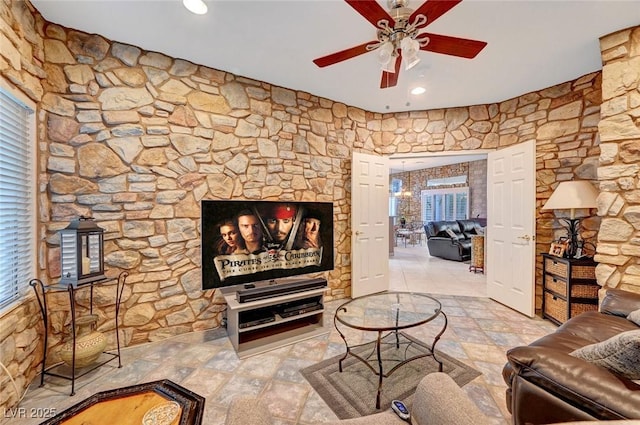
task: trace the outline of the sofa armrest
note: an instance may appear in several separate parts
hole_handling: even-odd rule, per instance
[[[613,315],[625,317],[634,310],[640,309],[640,294],[613,288],[608,288],[600,307],[600,312]]]
[[[489,420],[467,396],[463,390],[457,385],[449,375],[440,372],[427,375],[421,380],[417,387],[412,406],[412,423],[419,425],[489,425]]]
[[[544,347],[524,346],[511,349],[507,353],[507,357],[513,369],[515,374],[543,389],[554,396],[595,415],[616,418],[640,418],[640,385],[632,381],[619,376],[604,368],[562,352]]]

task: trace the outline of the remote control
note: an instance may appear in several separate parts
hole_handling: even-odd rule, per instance
[[[406,421],[410,420],[410,414],[408,410],[403,402],[399,400],[393,400],[391,404],[391,407],[394,412],[402,419]]]

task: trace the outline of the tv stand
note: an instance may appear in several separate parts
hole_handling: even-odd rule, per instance
[[[227,304],[227,333],[240,359],[259,354],[304,340],[329,333],[328,329],[324,325],[324,292],[326,288],[326,280],[321,279],[325,282],[324,286],[290,292],[282,291],[270,296],[254,300],[242,302],[238,302],[237,287],[229,287],[220,289]],[[267,283],[268,287],[284,286],[302,282],[316,281],[319,279],[298,279],[296,280],[284,280],[276,285]],[[255,290],[265,287],[257,284]]]

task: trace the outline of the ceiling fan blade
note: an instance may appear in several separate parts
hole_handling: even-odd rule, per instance
[[[409,22],[413,22],[417,16],[421,14],[427,16],[427,23],[419,27],[420,28],[426,27],[429,24],[436,20],[463,0],[427,0],[417,9],[413,12],[409,19]]]
[[[378,28],[377,23],[381,20],[387,20],[392,28],[395,23],[394,19],[374,0],[344,0],[360,14],[377,28]]]
[[[383,71],[382,75],[380,88],[388,88],[396,86],[398,80],[401,64],[402,57],[400,55],[396,58],[395,67],[395,72],[391,73]]]
[[[487,44],[487,42],[441,35],[426,33],[421,33],[419,39],[422,39],[427,36],[430,40],[427,45],[420,48],[421,50],[466,58],[474,58]]]
[[[367,47],[369,45],[378,43],[378,41],[369,41],[369,42],[347,49],[322,57],[318,58],[312,61],[319,67],[325,67],[360,55],[368,52]]]

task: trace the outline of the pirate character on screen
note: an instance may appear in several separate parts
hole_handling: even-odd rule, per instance
[[[276,203],[264,207],[262,215],[267,232],[267,247],[271,249],[280,249],[291,250],[300,221],[300,217],[302,209],[293,204],[285,203]]]

